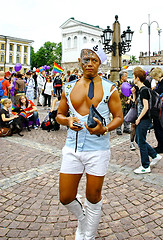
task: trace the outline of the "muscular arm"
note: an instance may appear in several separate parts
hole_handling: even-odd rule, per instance
[[[108,127],[109,131],[111,131],[115,129],[123,123],[123,116],[121,103],[120,98],[118,92],[119,91],[114,91],[114,92],[111,96],[108,104],[110,111],[111,112],[113,116],[113,120],[109,123],[107,127]]]
[[[56,119],[59,124],[64,125],[68,125],[68,118],[66,117],[68,113],[68,108],[69,110],[67,102],[67,100],[65,95],[65,91],[63,91],[59,105],[57,113],[57,115]]]

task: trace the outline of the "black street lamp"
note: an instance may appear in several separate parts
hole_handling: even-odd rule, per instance
[[[130,51],[131,44],[132,38],[134,32],[132,31],[131,30],[129,26],[128,26],[126,31],[123,31],[122,35],[120,36],[121,42],[120,40],[117,44],[115,40],[111,45],[110,42],[111,42],[114,31],[110,29],[109,25],[103,32],[103,35],[101,36],[102,40],[102,44],[104,45],[104,51],[107,53],[113,52],[113,56],[117,55],[116,54],[116,48],[118,44],[119,53],[119,57],[120,56],[125,53],[129,51]],[[118,22],[118,17],[116,14],[115,19],[116,19],[115,23]]]

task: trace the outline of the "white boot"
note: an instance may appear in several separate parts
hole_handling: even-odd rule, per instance
[[[102,205],[102,198],[101,201],[95,204],[90,203],[87,199],[85,199],[85,203],[86,219],[86,223],[85,236],[84,240],[94,240],[96,235],[97,230],[101,216],[102,210],[101,211]]]
[[[84,235],[85,219],[85,213],[79,198],[76,198],[75,200],[70,203],[66,205],[63,205],[72,213],[73,213],[78,220],[78,225],[75,235],[75,240],[84,240]]]

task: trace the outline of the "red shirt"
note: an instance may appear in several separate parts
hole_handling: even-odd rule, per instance
[[[28,100],[28,101],[30,105],[30,107],[25,108],[21,108],[25,111],[29,111],[32,110],[32,106],[35,106],[33,102],[30,100]],[[30,116],[34,113],[27,113],[28,114],[26,114],[28,118]],[[19,103],[18,106],[19,107],[21,107]]]
[[[7,89],[10,85],[9,81],[7,80],[3,81],[2,85],[2,89],[5,91],[3,95],[3,96],[7,96]],[[4,80],[3,79],[4,78],[0,78],[0,81]]]

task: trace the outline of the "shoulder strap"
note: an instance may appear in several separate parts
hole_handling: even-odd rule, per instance
[[[4,79],[0,81],[2,83],[7,79]]]

